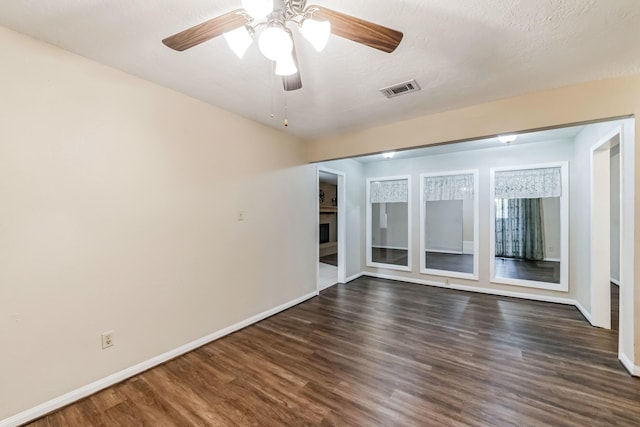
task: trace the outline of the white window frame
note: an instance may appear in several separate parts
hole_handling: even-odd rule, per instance
[[[479,169],[473,169],[471,170],[465,170],[425,173],[420,174],[420,269],[420,273],[429,275],[442,276],[474,280],[479,280],[479,177]],[[473,209],[474,211],[473,225],[474,229],[473,234],[473,273],[468,273],[445,270],[431,269],[427,268],[425,258],[426,244],[425,235],[426,203],[424,195],[424,186],[425,178],[432,177],[458,175],[468,175],[473,174],[474,184]]]
[[[489,199],[490,219],[490,281],[494,283],[565,292],[568,292],[569,288],[568,271],[569,273],[569,199],[570,195],[569,180],[569,161],[558,162],[538,164],[531,164],[505,167],[493,168],[490,169],[490,195]],[[560,197],[560,235],[561,239],[560,270],[560,283],[555,283],[499,277],[495,277],[495,172],[510,171],[545,168],[552,168],[554,167],[561,167],[561,176],[562,194]]]
[[[411,175],[400,175],[398,176],[390,176],[371,178],[366,178],[366,263],[367,267],[381,268],[385,269],[412,272],[412,196]],[[408,212],[407,225],[407,266],[374,262],[372,260],[372,205],[370,199],[370,190],[372,182],[387,181],[393,181],[396,180],[407,180],[407,208]]]

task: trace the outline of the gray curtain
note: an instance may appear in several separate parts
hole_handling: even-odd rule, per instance
[[[501,257],[534,260],[544,260],[544,237],[542,205],[540,198],[530,198],[528,199],[496,199],[496,205],[495,244],[496,256]]]

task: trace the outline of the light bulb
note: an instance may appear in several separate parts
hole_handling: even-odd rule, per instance
[[[253,41],[253,36],[246,26],[242,26],[234,30],[224,33],[223,35],[225,39],[229,46],[237,56],[241,59]]]
[[[382,153],[383,158],[387,159],[391,159],[395,156],[395,152],[384,152],[386,153]]]
[[[285,76],[293,75],[299,71],[296,66],[292,56],[289,55],[277,61],[275,71],[274,71],[276,75]]]
[[[318,21],[310,19],[304,19],[300,28],[301,33],[306,40],[319,52],[325,48],[328,42],[331,30],[331,25],[329,21]]]
[[[278,61],[281,59],[286,59],[287,56],[290,56],[293,48],[293,42],[290,36],[283,28],[276,26],[269,26],[261,34],[258,41],[260,50],[265,57],[273,61]]]
[[[508,144],[516,140],[518,136],[516,135],[501,135],[503,136],[498,136],[498,140],[502,143]]]
[[[263,19],[273,11],[273,0],[242,0],[242,6],[249,15],[253,18],[257,20]]]

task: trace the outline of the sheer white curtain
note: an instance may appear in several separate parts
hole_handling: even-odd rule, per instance
[[[561,178],[561,171],[560,167],[554,167],[550,168],[544,168],[506,171],[495,171],[495,199],[501,199],[543,198],[550,197],[560,197],[562,193]]]
[[[370,203],[397,203],[408,202],[408,182],[405,178],[400,180],[395,180],[375,181],[370,183]]]
[[[460,175],[448,175],[425,177],[424,186],[424,201],[430,201],[459,200],[471,200],[474,196],[474,174],[462,174]]]

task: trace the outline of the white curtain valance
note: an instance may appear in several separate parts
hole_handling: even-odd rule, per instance
[[[550,168],[544,168],[495,172],[495,198],[504,199],[559,197],[562,195],[561,176],[561,167],[554,167]]]
[[[458,200],[471,200],[474,196],[474,174],[462,174],[460,175],[455,175],[433,176],[424,178],[424,197],[425,201]]]
[[[370,183],[370,203],[395,203],[408,202],[408,180],[404,179],[400,180],[395,180],[375,181]]]

